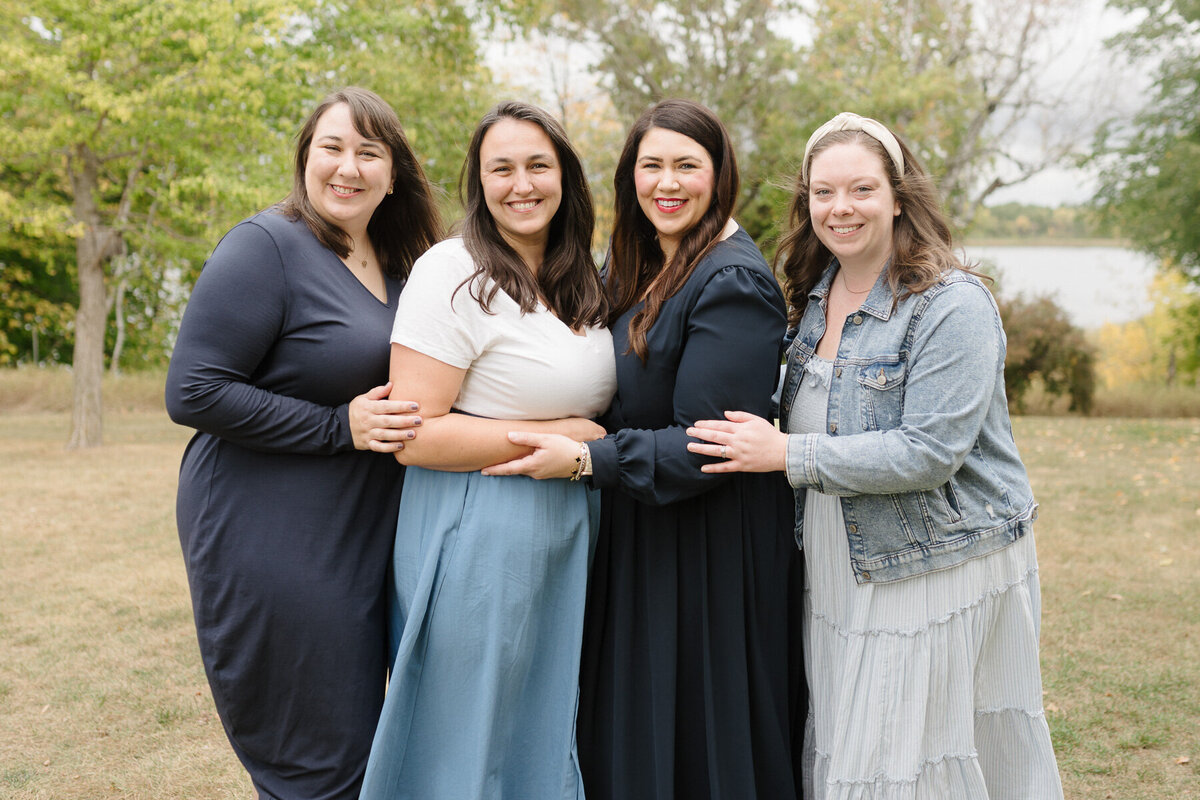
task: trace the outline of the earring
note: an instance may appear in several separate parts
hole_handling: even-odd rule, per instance
[[[385,194],[389,195],[393,194],[393,186],[389,186],[389,188]]]

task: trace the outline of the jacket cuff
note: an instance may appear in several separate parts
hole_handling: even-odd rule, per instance
[[[785,474],[790,485],[794,488],[818,487],[818,483],[815,468],[815,451],[817,439],[821,434],[788,434],[785,468]]]

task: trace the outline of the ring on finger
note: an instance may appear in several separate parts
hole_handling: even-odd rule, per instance
[[[728,459],[727,452],[727,445],[721,445],[720,454],[721,459]]]

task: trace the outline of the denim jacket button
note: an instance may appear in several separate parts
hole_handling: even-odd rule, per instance
[[[835,376],[839,378],[842,376],[842,368],[838,366],[835,370]]]
[[[856,533],[858,529],[856,524],[850,524],[847,528],[848,532],[854,534],[852,533]]]
[[[869,581],[871,580],[871,576],[869,572],[864,572],[860,574],[864,581]]]
[[[837,429],[837,424],[836,422],[832,422],[831,424],[830,422],[830,432],[832,433],[836,433]]]
[[[852,317],[852,322],[856,325],[862,324],[863,318],[861,314],[855,314],[853,318]]]

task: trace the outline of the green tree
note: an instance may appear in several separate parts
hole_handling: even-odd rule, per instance
[[[19,230],[10,225],[0,228],[0,297],[4,310],[0,318],[0,366],[12,365],[22,360],[33,362],[58,361],[69,353],[70,328],[74,305],[74,249],[72,240],[64,234],[50,230]],[[0,165],[0,186],[29,186],[45,180],[45,174],[38,171],[20,171],[9,165]],[[17,210],[0,206],[0,218],[12,218]],[[13,199],[0,188],[0,204]]]
[[[1145,12],[1141,23],[1133,30],[1114,39],[1109,45],[1139,66],[1152,66],[1153,82],[1144,107],[1131,121],[1117,120],[1101,130],[1095,149],[1104,166],[1096,202],[1138,247],[1161,258],[1168,267],[1178,269],[1200,285],[1200,4],[1193,0],[1110,0],[1111,7],[1130,12]]]
[[[140,247],[144,236],[177,223],[180,237],[206,232],[206,212],[245,205],[242,198],[262,185],[256,160],[244,158],[257,145],[280,138],[275,108],[280,99],[261,87],[291,82],[272,56],[277,43],[292,38],[296,5],[279,0],[236,3],[146,3],[135,0],[109,0],[105,5],[46,0],[33,15],[24,4],[5,1],[0,11],[0,106],[11,110],[0,117],[0,138],[21,144],[12,158],[19,173],[41,172],[43,179],[31,184],[5,184],[2,209],[15,230],[34,238],[66,236],[74,240],[78,301],[74,321],[74,390],[71,447],[99,444],[102,438],[100,386],[109,303],[107,273],[114,261]],[[164,239],[159,246],[171,251],[177,247]]]
[[[466,99],[485,95],[486,73],[477,65],[467,19],[453,0],[425,0],[399,9],[355,0],[234,0],[216,3],[192,0],[174,2],[43,0],[34,13],[23,3],[0,0],[0,135],[11,145],[1,158],[0,216],[18,240],[69,240],[74,248],[74,277],[78,291],[73,330],[74,401],[70,447],[101,443],[100,383],[106,344],[126,347],[129,319],[151,318],[141,336],[169,340],[173,309],[181,297],[171,286],[187,285],[219,234],[238,219],[281,197],[290,186],[290,139],[311,103],[335,86],[353,82],[374,88],[396,105],[435,178],[447,182],[456,171],[470,129],[457,114],[475,114]],[[31,275],[50,266],[34,251],[19,265]],[[112,332],[106,325],[114,304],[121,322]],[[9,180],[33,174],[37,180]]]

